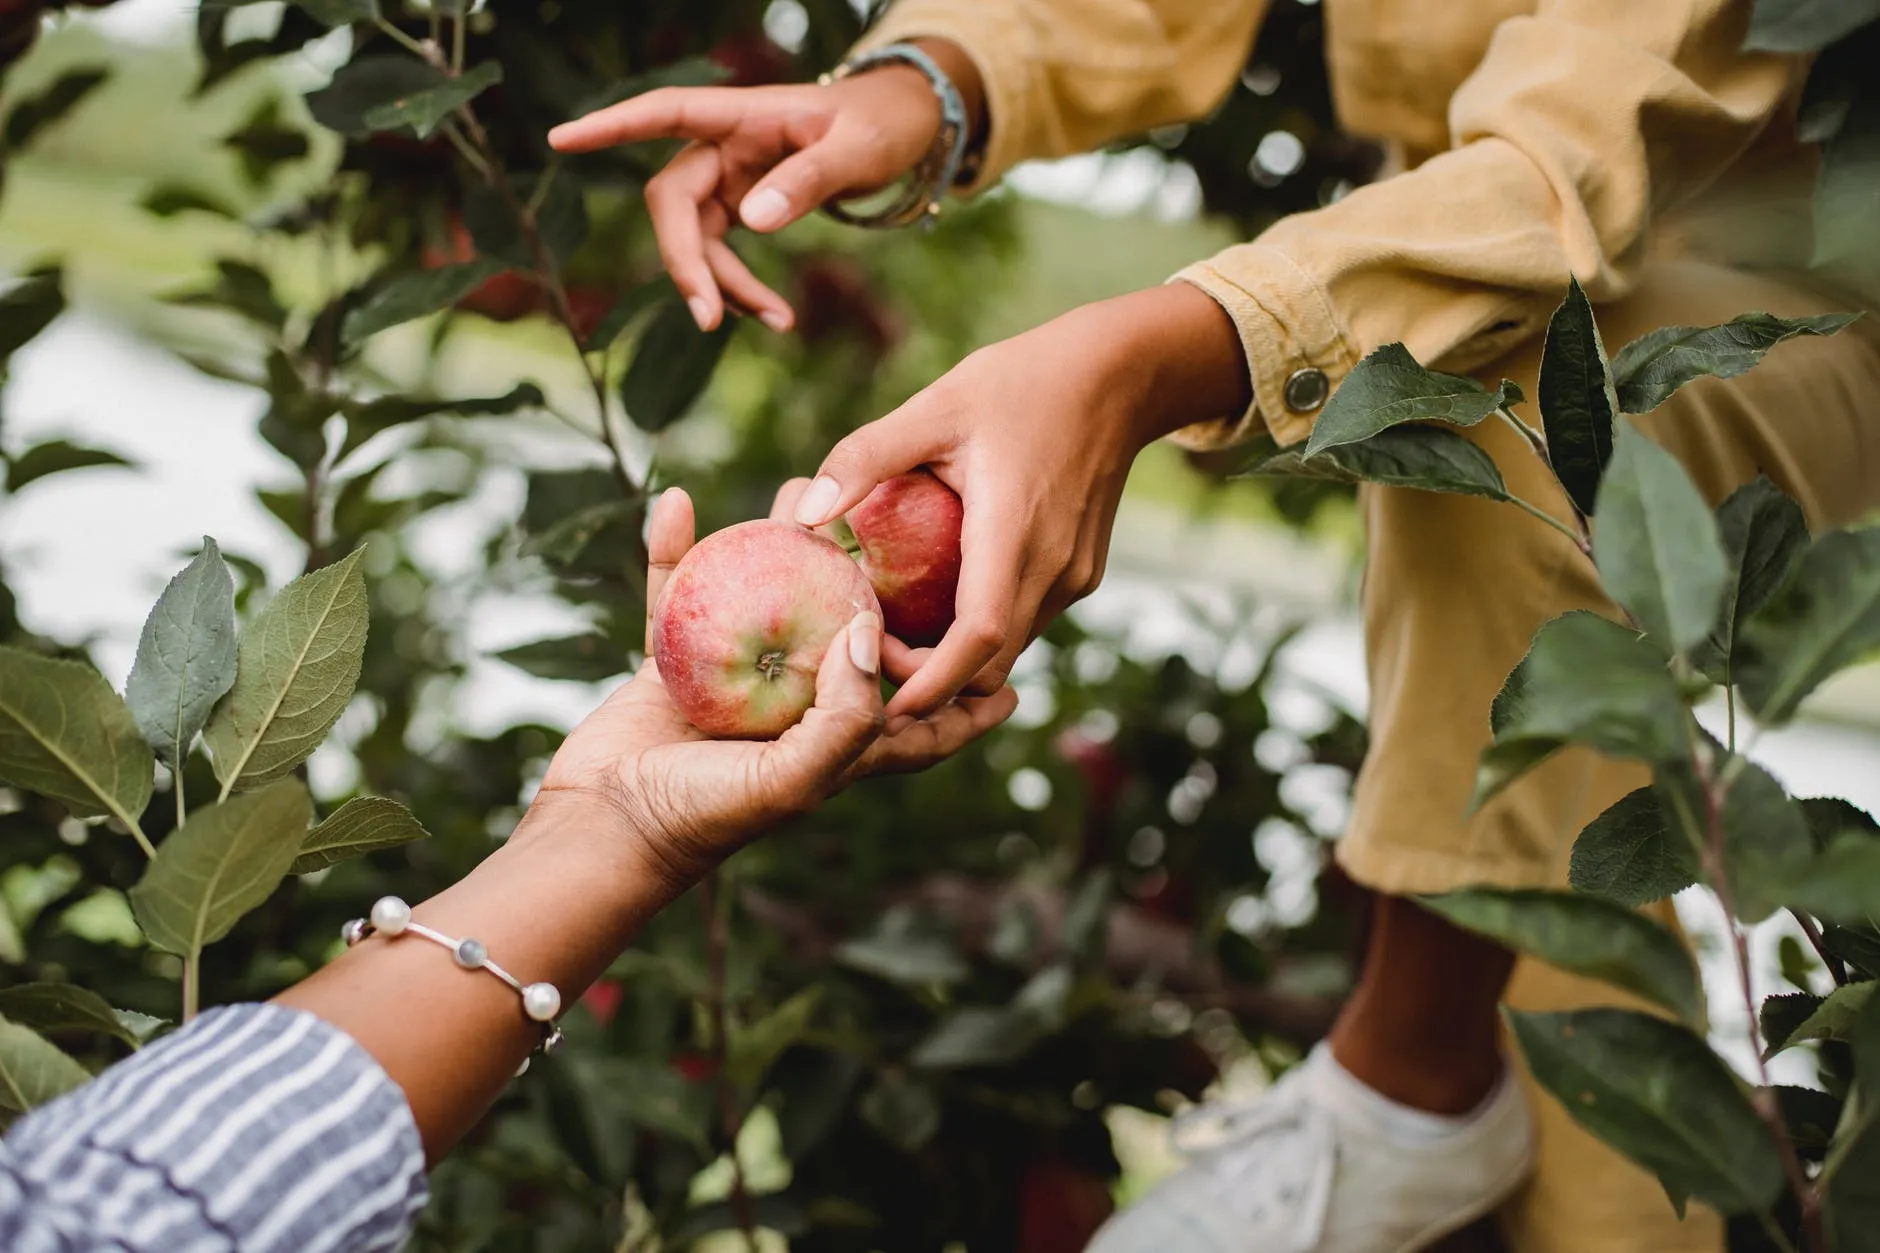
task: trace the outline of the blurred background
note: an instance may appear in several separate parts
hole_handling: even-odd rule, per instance
[[[435,838],[291,882],[206,959],[206,1001],[269,995],[329,955],[339,922],[384,890],[419,896],[459,876],[511,828],[557,739],[638,661],[643,500],[673,482],[694,493],[706,529],[761,514],[784,478],[810,471],[839,435],[891,408],[970,350],[1092,299],[1136,288],[1372,176],[1378,156],[1331,123],[1316,4],[1277,0],[1258,49],[1218,115],[1106,153],[1017,170],[998,193],[948,212],[935,232],[873,235],[814,220],[739,248],[799,309],[802,333],[782,338],[753,323],[719,338],[674,333],[636,189],[667,155],[657,146],[555,165],[539,141],[552,121],[659,83],[796,81],[836,61],[865,16],[846,0],[491,1],[468,18],[470,62],[501,64],[502,82],[473,101],[485,136],[346,125],[334,78],[401,56],[436,18],[417,4],[376,25],[350,0],[204,7],[138,0],[54,12],[3,0],[5,148],[0,255],[15,276],[59,265],[65,301],[7,362],[0,439],[9,470],[0,508],[0,634],[88,655],[121,684],[148,604],[208,533],[224,547],[249,608],[294,575],[366,543],[374,620],[361,691],[310,773],[323,808],[364,792],[405,799]],[[1326,860],[1363,750],[1364,675],[1354,608],[1362,545],[1349,497],[1330,485],[1228,481],[1233,464],[1156,447],[1132,475],[1104,587],[1025,656],[1014,723],[930,776],[868,784],[727,866],[709,899],[674,906],[570,1019],[570,1049],[530,1073],[443,1168],[415,1247],[440,1250],[721,1248],[1058,1250],[1166,1168],[1161,1120],[1206,1090],[1255,1089],[1317,1038],[1348,982],[1362,908]],[[154,1015],[174,1006],[174,960],[142,951],[122,896],[141,860],[107,832],[17,805],[0,819],[0,961],[8,981],[68,977]],[[1869,668],[1825,688],[1805,721],[1754,748],[1792,791],[1880,807],[1880,678]],[[517,255],[492,215],[479,161],[528,190],[545,247],[355,349],[335,329],[391,277]],[[1768,984],[1814,978],[1794,940],[1774,925],[1758,933]],[[1702,944],[1715,934],[1707,898],[1679,902]],[[1715,1031],[1727,1051],[1743,1027],[1720,999]]]

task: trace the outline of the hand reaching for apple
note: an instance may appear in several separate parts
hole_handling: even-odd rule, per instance
[[[949,704],[930,717],[884,736],[879,676],[880,622],[864,611],[838,624],[815,672],[815,705],[777,739],[761,742],[712,739],[687,722],[652,660],[571,733],[552,761],[539,790],[545,796],[569,790],[599,796],[615,808],[678,889],[689,884],[736,849],[784,817],[810,809],[831,793],[864,775],[921,769],[947,757],[1009,716],[1017,702],[1010,689]],[[674,569],[694,544],[693,509],[686,493],[673,488],[657,500],[650,520],[648,603],[656,606]]]

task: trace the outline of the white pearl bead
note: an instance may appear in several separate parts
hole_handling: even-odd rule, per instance
[[[379,899],[371,908],[370,919],[375,929],[384,935],[395,936],[404,931],[411,921],[412,910],[404,900],[394,896],[387,896]]]
[[[537,982],[529,985],[523,989],[523,1002],[526,1014],[534,1021],[547,1022],[555,1018],[561,1006],[561,997],[557,987],[547,982]]]
[[[487,960],[487,952],[484,945],[474,938],[464,938],[457,943],[454,950],[455,959],[460,966],[469,970],[480,969]]]

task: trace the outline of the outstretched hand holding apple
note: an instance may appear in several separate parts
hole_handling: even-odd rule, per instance
[[[1017,703],[1011,690],[951,703],[928,718],[884,735],[879,671],[880,621],[871,609],[837,613],[816,629],[813,703],[774,738],[765,741],[715,740],[687,720],[654,658],[571,733],[550,764],[540,789],[545,797],[564,790],[595,795],[620,812],[654,864],[665,867],[675,887],[686,885],[776,821],[812,808],[828,795],[865,775],[923,769],[945,758],[1008,717]],[[685,492],[673,488],[657,499],[650,519],[648,603],[658,605],[694,543],[693,508]],[[822,544],[822,539],[780,520],[763,523]],[[852,559],[831,543],[832,555],[856,574]],[[736,598],[735,583],[715,590]],[[800,480],[788,487],[789,502],[801,488]]]

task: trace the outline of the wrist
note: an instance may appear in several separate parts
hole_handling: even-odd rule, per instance
[[[553,866],[571,891],[598,899],[611,916],[635,922],[649,916],[689,888],[697,876],[685,872],[673,858],[660,855],[658,842],[645,819],[610,789],[585,786],[542,787],[506,843],[477,870],[501,877],[521,864]]]
[[[1131,293],[1089,307],[1100,312],[1106,325],[1096,331],[1101,342],[1108,344],[1106,380],[1125,401],[1129,435],[1137,451],[1158,439],[1197,422],[1240,415],[1252,402],[1251,379],[1238,332],[1230,317],[1213,298],[1189,284],[1177,282]]]

